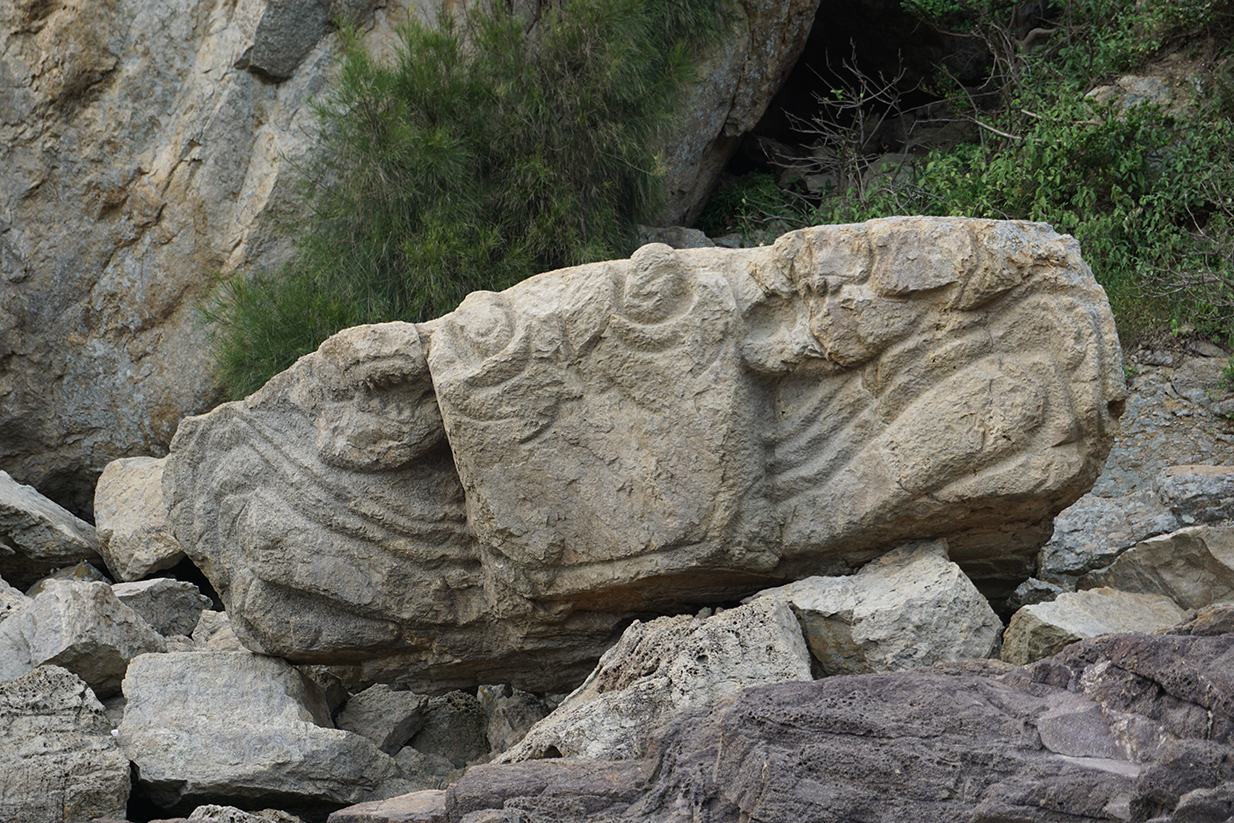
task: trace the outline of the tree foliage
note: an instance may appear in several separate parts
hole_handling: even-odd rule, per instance
[[[450,311],[472,290],[500,290],[537,272],[625,255],[632,250],[636,223],[658,203],[660,168],[656,142],[693,70],[697,48],[724,24],[718,0],[553,0],[532,21],[499,2],[476,6],[461,25],[444,16],[437,26],[406,24],[393,62],[374,60],[354,31],[343,31],[343,57],[334,90],[317,108],[322,128],[321,149],[307,170],[304,190],[311,217],[298,227],[295,258],[281,270],[222,283],[206,313],[212,325],[218,377],[231,397],[245,396],[337,330],[356,324],[394,320],[423,321]]]

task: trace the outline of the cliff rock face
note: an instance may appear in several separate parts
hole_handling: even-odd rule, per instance
[[[280,224],[297,214],[297,169],[315,143],[316,125],[308,100],[326,88],[337,41],[330,21],[341,14],[362,22],[370,44],[379,51],[394,41],[393,26],[408,15],[433,20],[438,4],[427,0],[188,0],[0,0],[0,257],[0,466],[79,514],[89,511],[94,477],[116,457],[163,454],[182,416],[207,409],[217,400],[204,355],[205,330],[196,318],[195,301],[217,272],[229,276],[277,264],[290,247]],[[803,45],[818,0],[781,4],[746,0],[730,37],[716,46],[706,76],[681,118],[680,134],[669,141],[671,203],[664,218],[677,219],[705,196],[742,130],[754,124]],[[456,15],[468,4],[444,3]]]
[[[809,574],[843,574],[905,540],[946,536],[953,560],[990,593],[1008,592],[1026,576],[1054,515],[1091,486],[1110,447],[1112,422],[1125,398],[1118,345],[1107,303],[1072,241],[1036,224],[956,219],[895,218],[793,232],[769,247],[736,251],[645,246],[630,259],[546,273],[499,294],[475,292],[453,313],[430,323],[363,326],[341,332],[251,397],[182,423],[164,470],[164,493],[177,539],[226,601],[236,633],[251,648],[305,662],[367,661],[376,675],[438,690],[496,680],[548,691],[578,681],[629,618],[730,599]]]

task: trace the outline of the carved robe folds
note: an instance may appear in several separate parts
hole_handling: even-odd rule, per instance
[[[223,595],[240,639],[257,649],[303,661],[364,661],[374,674],[426,689],[511,680],[525,688],[558,689],[578,680],[629,618],[723,600],[805,575],[844,573],[904,540],[946,536],[954,560],[995,595],[1024,579],[1056,513],[1090,488],[1105,458],[1124,395],[1119,348],[1107,302],[1072,241],[1042,225],[959,219],[895,218],[857,225],[818,227],[785,235],[772,246],[746,250],[642,248],[631,258],[542,274],[499,294],[474,293],[453,313],[431,323],[359,327],[342,332],[249,398],[181,424],[163,481],[177,537]]]

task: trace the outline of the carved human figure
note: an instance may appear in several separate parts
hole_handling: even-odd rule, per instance
[[[649,244],[627,261],[592,268],[593,276],[554,281],[558,288],[521,303],[524,312],[497,311],[499,295],[473,295],[434,331],[429,357],[445,423],[468,498],[469,522],[496,567],[516,590],[565,594],[595,588],[597,567],[620,563],[625,571],[612,582],[625,587],[633,577],[671,574],[673,549],[702,546],[722,566],[726,551],[742,554],[742,566],[775,564],[774,553],[752,560],[741,529],[760,529],[762,441],[748,421],[758,402],[737,358],[734,302],[726,279],[689,270],[668,246]],[[525,309],[551,299],[556,311],[544,316]],[[474,331],[498,328],[490,337],[502,343],[486,345]]]

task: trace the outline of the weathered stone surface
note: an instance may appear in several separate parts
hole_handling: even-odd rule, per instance
[[[231,627],[230,620],[227,613],[206,609],[201,612],[198,622],[191,635],[193,641],[199,649],[210,651],[242,651],[246,648],[241,644]]]
[[[0,624],[0,680],[13,679],[38,666],[49,664],[63,667],[86,681],[101,699],[118,693],[130,659],[145,653],[164,651],[164,640],[138,614],[118,600],[106,583],[53,580],[26,606]]]
[[[106,574],[87,561],[81,561],[74,565],[61,568],[42,578],[27,590],[26,594],[31,597],[37,596],[50,581],[89,582],[103,582],[112,583]]]
[[[906,544],[864,566],[857,574],[845,577],[813,577],[757,594],[753,602],[769,598],[787,602],[800,621],[808,646],[823,675],[895,671],[927,667],[938,662],[991,656],[1004,626],[988,603],[954,562],[949,561],[945,540]]]
[[[117,747],[101,704],[84,681],[58,666],[41,666],[14,680],[0,683],[0,818],[9,823],[86,823],[100,817],[124,818],[130,791],[129,761]]]
[[[1221,600],[1234,599],[1234,523],[1210,526],[1194,526],[1166,535],[1145,540],[1123,554],[1109,567],[1087,574],[1078,584],[1081,589],[1108,587],[1130,592],[1164,595],[1184,609],[1197,609]]]
[[[1085,496],[1059,514],[1054,520],[1054,533],[1038,555],[1037,576],[1044,581],[1073,589],[1076,581],[1087,572],[1108,565],[1124,551],[1143,539],[1173,531],[1181,526],[1179,520],[1152,490],[1146,489],[1115,498]]]
[[[105,3],[19,2],[0,3],[0,183],[0,327],[8,360],[0,379],[0,465],[77,512],[89,510],[96,473],[116,457],[162,454],[182,416],[208,409],[215,398],[196,301],[209,282],[203,271],[243,276],[257,266],[275,267],[291,247],[284,227],[301,208],[296,187],[304,161],[316,143],[317,124],[308,101],[322,94],[336,66],[337,40],[329,21],[338,15],[359,24],[362,40],[378,54],[391,52],[397,24],[409,17],[433,23],[441,10],[461,17],[473,1],[257,0],[117,0]],[[743,133],[757,122],[804,45],[819,0],[741,0],[732,6],[732,31],[717,40],[663,145],[670,198],[663,217],[669,224],[698,209]]]
[[[423,710],[426,699],[409,691],[397,691],[378,683],[351,697],[343,709],[335,718],[335,727],[359,734],[369,739],[384,753],[394,755],[423,727]]]
[[[1130,380],[1132,387],[1114,444],[1102,473],[1091,491],[1094,496],[1117,498],[1134,492],[1152,490],[1156,476],[1173,465],[1234,464],[1234,431],[1203,403],[1188,399],[1174,385],[1176,377],[1189,395],[1198,387],[1219,396],[1225,389],[1218,369],[1215,373],[1207,362],[1200,368],[1186,366],[1192,358],[1184,358],[1176,365],[1151,366],[1135,355],[1131,363],[1138,372]],[[1209,382],[1196,385],[1196,374],[1206,374]]]
[[[1117,339],[1105,299],[1071,241],[1038,224],[956,219],[894,218],[790,233],[768,247],[747,250],[642,248],[634,258],[547,273],[498,294],[474,293],[455,312],[431,323],[370,325],[342,332],[248,399],[183,422],[165,468],[164,489],[177,539],[225,600],[237,636],[250,647],[300,662],[366,661],[374,677],[400,679],[418,691],[499,681],[548,692],[575,682],[630,617],[737,597],[808,574],[844,573],[908,539],[947,536],[952,558],[989,593],[1009,592],[1027,573],[1055,513],[1082,494],[1098,473],[1124,393]]]
[[[194,652],[144,655],[133,661],[123,684],[127,703],[117,739],[126,756],[137,765],[140,784],[153,802],[170,810],[189,810],[198,804],[243,801],[245,805],[281,807],[291,812],[309,806],[318,815],[329,809],[369,799],[387,782],[399,778],[398,766],[364,737],[330,727],[324,703],[295,669],[282,661],[245,652]]]
[[[1182,621],[1187,614],[1171,598],[1157,594],[1137,594],[1110,588],[1095,588],[1090,590],[1063,593],[1052,601],[1024,607],[1014,614],[1004,634],[1001,659],[1014,664],[1025,664],[1061,651],[1064,647],[1081,639],[1121,632],[1151,632],[1170,627]]]
[[[748,689],[675,718],[648,760],[608,762],[567,758],[473,767],[440,796],[417,795],[337,812],[330,823],[468,823],[505,820],[664,823],[814,822],[1039,823],[1122,820],[1225,821],[1214,813],[1227,806],[1234,756],[1234,634],[1211,637],[1124,634],[1081,641],[1058,655],[1021,669],[990,661],[983,671],[925,671],[836,677]]]
[[[13,614],[16,610],[30,602],[30,598],[0,578],[0,621]]]
[[[661,225],[693,224],[721,172],[740,144],[741,137],[753,129],[790,72],[805,46],[820,0],[740,0],[729,7],[731,31],[708,47],[698,72],[699,80],[680,105],[679,120],[664,142],[665,184],[667,199],[658,216]]]
[[[1234,466],[1193,465],[1171,467],[1160,473],[1154,480],[1154,487],[1158,495],[1170,508],[1182,526],[1230,521],[1234,521]]]
[[[500,763],[547,757],[581,757],[604,760],[639,759],[647,756],[661,726],[682,710],[707,703],[750,686],[810,678],[810,660],[796,618],[784,602],[767,597],[704,619],[685,616],[660,618],[645,624],[636,621],[604,656],[591,676],[547,717],[532,728],[521,742],[497,758]]]
[[[1199,609],[1185,621],[1170,629],[1169,633],[1176,634],[1202,636],[1214,636],[1224,634],[1234,634],[1234,603],[1219,603]]]
[[[19,589],[26,589],[42,577],[61,567],[73,565],[81,561],[100,561],[95,528],[40,494],[32,487],[18,483],[4,471],[0,471],[0,577]]]
[[[1013,613],[1022,607],[1052,600],[1065,590],[1057,585],[1031,577],[1018,586],[1006,603],[1006,608]]]
[[[213,804],[196,807],[189,815],[187,823],[301,823],[300,818],[279,810],[270,809],[257,812],[248,812],[232,806],[225,806]]]
[[[384,800],[373,801],[354,805],[332,813],[328,819],[328,823],[445,823],[445,792],[441,790],[426,790]]]
[[[156,571],[170,568],[185,558],[169,527],[162,492],[163,459],[137,457],[114,461],[104,468],[94,494],[94,512],[98,533],[99,551],[115,579],[122,581],[141,580]]]
[[[119,583],[112,586],[113,592],[120,601],[132,609],[156,631],[165,636],[191,635],[199,623],[202,612],[211,605],[210,599],[202,594],[192,583],[165,578],[158,578],[142,581]]]
[[[430,698],[423,706],[423,726],[411,739],[409,745],[422,754],[447,760],[454,768],[462,768],[471,764],[487,760],[490,752],[487,736],[487,713],[478,699],[473,695],[458,690],[448,694]]]
[[[545,699],[521,690],[513,690],[514,693],[497,698],[488,711],[489,718],[486,733],[491,751],[495,754],[503,753],[525,738],[530,729],[549,714],[553,708]]]

